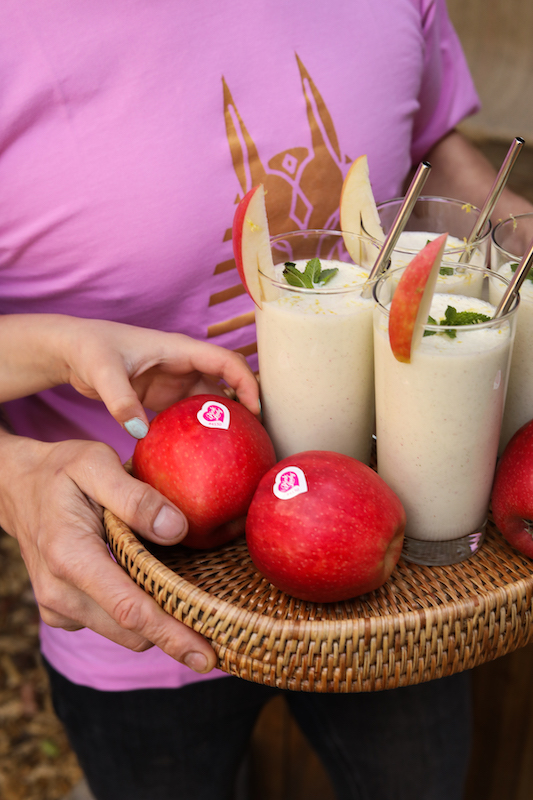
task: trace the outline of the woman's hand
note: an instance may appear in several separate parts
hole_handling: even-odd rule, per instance
[[[82,441],[45,443],[1,432],[0,437],[0,525],[18,540],[29,574],[42,618],[48,625],[72,630],[87,627],[115,642],[136,651],[142,651],[155,644],[172,657],[199,672],[209,672],[216,664],[215,653],[204,638],[170,616],[111,559],[105,543],[102,519],[102,507],[107,507],[148,540],[164,544],[175,544],[187,533],[187,523],[182,513],[154,489],[128,475],[123,468],[116,453],[104,444]]]
[[[220,379],[233,389],[239,399],[254,415],[259,413],[258,384],[243,356],[223,348],[195,340],[182,334],[168,333],[106,321],[81,319],[62,315],[7,315],[0,320],[0,402],[18,398],[56,385],[69,383],[84,396],[103,401],[114,418],[138,439],[148,431],[148,421],[144,408],[159,412],[183,397],[204,392],[223,393]]]

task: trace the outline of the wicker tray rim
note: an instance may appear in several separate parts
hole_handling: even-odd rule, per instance
[[[259,634],[278,634],[286,638],[296,635],[303,637],[313,633],[318,627],[325,628],[333,635],[350,632],[374,634],[379,629],[414,631],[423,626],[429,628],[440,622],[462,619],[474,619],[502,603],[515,600],[520,594],[532,589],[532,580],[520,579],[509,585],[478,590],[474,596],[449,602],[445,605],[420,608],[407,612],[382,613],[378,616],[363,616],[341,619],[290,620],[271,617],[261,613],[241,608],[226,600],[215,597],[201,588],[194,585],[168,567],[151,554],[133,532],[109,510],[104,509],[105,524],[111,529],[120,530],[119,535],[126,545],[136,550],[135,558],[128,556],[138,570],[144,572],[148,578],[156,571],[168,594],[174,594],[182,601],[190,604],[218,620],[222,618],[229,624],[247,627],[252,625]]]

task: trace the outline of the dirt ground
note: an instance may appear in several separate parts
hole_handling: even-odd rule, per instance
[[[61,725],[55,717],[48,692],[46,675],[40,662],[38,647],[38,614],[24,564],[20,556],[17,542],[0,530],[0,797],[4,800],[60,800],[79,782],[81,773],[74,755],[70,749]]]

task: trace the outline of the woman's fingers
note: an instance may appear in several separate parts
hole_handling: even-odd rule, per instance
[[[260,412],[258,383],[250,367],[242,355],[211,344],[192,340],[193,344],[190,350],[191,365],[201,374],[216,377],[222,380],[235,391],[239,401],[257,416]]]
[[[90,601],[85,608],[79,608],[76,618],[93,629],[121,644],[137,649],[145,649],[149,642],[155,644],[177,660],[200,672],[207,672],[216,665],[216,656],[205,639],[164,612],[152,598],[135,584],[131,579],[109,556],[104,542],[93,537],[92,530],[78,536],[78,549],[83,552],[84,547],[88,547],[92,555],[91,559],[81,556],[70,560],[68,571],[63,570],[63,577],[71,585],[76,585]],[[125,472],[118,461],[98,451],[99,469],[86,471],[83,466],[70,466],[69,474],[84,495],[100,505],[108,508],[144,536],[165,543],[165,538],[157,528],[157,521],[163,515],[177,511],[153,488],[134,479]],[[173,521],[168,530],[173,537]]]
[[[108,509],[145,538],[163,545],[175,544],[183,539],[188,530],[188,522],[182,511],[150,485],[134,478],[124,470],[116,453],[109,447],[96,443],[91,443],[91,460],[77,459],[67,465],[67,474],[83,493],[97,504]]]
[[[103,538],[102,506],[107,506],[144,535],[164,543],[178,541],[186,532],[186,522],[181,512],[153,489],[126,474],[114,450],[98,442],[70,441],[50,444],[4,434],[2,441],[6,463],[0,462],[0,521],[4,528],[18,539],[43,619],[48,624],[72,630],[85,626],[130,649],[143,650],[153,644],[197,671],[206,672],[215,667],[216,657],[207,640],[168,614],[122,570],[111,557]]]
[[[148,422],[140,404],[135,402],[134,394],[152,410],[158,410],[190,394],[194,386],[200,382],[203,375],[222,381],[233,389],[241,402],[254,414],[259,414],[259,392],[256,378],[242,355],[212,344],[199,341],[178,333],[166,333],[120,325],[110,327],[106,339],[102,340],[102,331],[97,328],[99,338],[93,347],[84,351],[85,369],[84,383],[92,387],[117,421],[121,424],[138,419],[144,423]],[[129,426],[136,430],[135,422]]]
[[[199,672],[209,672],[216,664],[216,655],[204,638],[168,614],[111,559],[104,543],[99,537],[88,533],[86,537],[76,537],[77,559],[68,559],[69,566],[61,572],[62,585],[53,590],[40,593],[40,607],[42,618],[47,624],[72,630],[82,627],[88,627],[116,643],[136,651],[143,651],[155,644],[173,658]],[[67,617],[57,609],[68,605],[69,613]]]

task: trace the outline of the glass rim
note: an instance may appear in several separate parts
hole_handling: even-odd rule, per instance
[[[367,283],[370,289],[378,278],[374,278],[370,283],[366,280],[362,279],[356,283],[348,286],[338,287],[307,288],[294,286],[286,282],[281,281],[272,276],[267,275],[258,267],[259,275],[269,281],[271,285],[283,290],[295,293],[307,295],[330,295],[350,293],[360,291]],[[290,237],[313,235],[319,237],[332,235],[337,238],[341,237],[344,241],[345,234],[375,246],[375,241],[367,234],[357,234],[350,232],[344,232],[337,229],[305,229],[303,230],[295,230],[281,234],[277,234],[270,237],[270,242],[271,250],[274,243]],[[360,265],[355,264],[352,260],[343,263],[365,269]]]
[[[436,202],[449,205],[459,206],[461,211],[466,206],[470,206],[470,211],[475,212],[479,215],[480,209],[473,204],[445,196],[433,195],[422,195],[417,198],[415,204],[423,201]],[[378,212],[381,209],[393,204],[401,204],[405,197],[394,197],[376,204]],[[486,232],[475,241],[482,242],[490,237],[493,227],[489,218],[485,223]],[[466,241],[465,246],[446,248],[443,253],[450,254],[461,253],[465,251]],[[393,252],[412,254],[420,251],[406,250],[396,247]],[[366,231],[362,221],[362,228],[366,235],[375,242],[382,243]],[[474,249],[474,244],[470,246]]]
[[[372,237],[368,233],[359,234],[349,231],[343,231],[339,229],[324,229],[320,228],[316,229],[311,229],[300,229],[290,231],[283,233],[271,235],[269,239],[271,245],[277,241],[281,241],[286,238],[300,236],[304,237],[310,234],[317,236],[319,235],[323,236],[330,235],[343,238],[345,234],[354,237],[366,240],[365,241],[372,240]]]
[[[533,219],[533,212],[525,212],[525,213],[509,216],[504,219],[499,221],[494,227],[491,234],[491,242],[500,252],[511,259],[516,259],[520,260],[522,256],[516,254],[509,251],[496,241],[496,233],[500,231],[504,226],[518,221],[523,218],[529,218]]]
[[[492,318],[488,320],[468,325],[443,325],[445,324],[434,325],[427,323],[423,326],[424,330],[437,333],[441,333],[446,330],[465,331],[467,332],[495,326],[497,324],[510,321],[518,309],[520,304],[520,298],[519,293],[516,293],[512,306],[506,313],[496,319]],[[377,297],[378,286],[394,273],[403,272],[404,268],[392,270],[387,270],[380,275],[374,284],[372,295],[375,302],[375,308],[387,317],[389,316],[390,312]],[[485,276],[496,278],[508,286],[510,281],[509,281],[498,273],[490,269],[482,267],[469,266],[465,269],[483,273]]]
[[[461,207],[461,209],[466,206],[470,206],[471,210],[480,213],[480,208],[471,203],[461,200],[442,195],[421,195],[417,198],[416,202],[428,201],[446,204],[450,204]],[[398,196],[376,203],[378,209],[389,204],[403,202],[404,198],[403,196]]]

